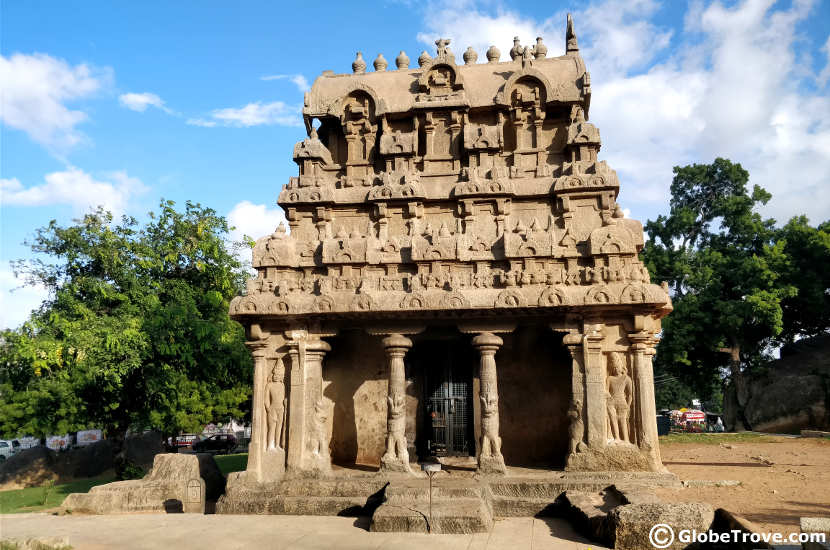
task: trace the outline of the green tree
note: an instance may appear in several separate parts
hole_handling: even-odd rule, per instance
[[[783,267],[782,279],[798,289],[798,293],[783,300],[783,329],[778,338],[780,344],[790,344],[800,337],[815,336],[826,332],[830,324],[830,244],[830,222],[826,222],[817,227],[811,227],[805,215],[792,218],[783,228],[778,231],[777,238],[788,261]]]
[[[44,284],[51,296],[19,330],[5,331],[0,338],[0,430],[5,434],[29,434],[38,436],[100,426],[119,451],[127,429],[153,428],[168,434],[197,429],[211,420],[243,415],[250,393],[251,358],[244,345],[244,329],[227,316],[229,300],[241,289],[247,274],[225,245],[228,223],[211,209],[187,202],[183,212],[177,211],[173,202],[164,200],[144,225],[127,216],[115,224],[112,215],[99,209],[65,228],[54,222],[38,230],[29,244],[36,259],[14,262],[15,269],[30,283]]]
[[[740,403],[745,394],[744,372],[762,365],[769,357],[770,347],[784,331],[784,301],[797,295],[797,288],[782,276],[789,261],[782,242],[778,242],[774,219],[763,219],[755,209],[769,200],[772,196],[757,185],[748,191],[749,174],[738,164],[718,157],[712,164],[675,167],[671,190],[670,211],[668,216],[661,216],[645,225],[649,238],[643,252],[643,258],[654,279],[668,281],[672,292],[675,311],[663,321],[664,332],[656,360],[656,371],[674,374],[706,400],[712,398],[719,381],[727,374]]]

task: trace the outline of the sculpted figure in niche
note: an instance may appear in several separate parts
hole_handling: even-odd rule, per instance
[[[328,456],[328,445],[327,422],[328,417],[324,398],[320,398],[315,404],[314,409],[314,419],[310,436],[310,449],[312,454],[320,456]]]
[[[269,450],[282,449],[283,432],[286,406],[284,377],[285,369],[282,359],[279,358],[273,370],[272,379],[268,383],[266,387],[265,398],[265,404],[267,424],[266,449]]]
[[[406,420],[405,409],[405,396],[401,393],[397,392],[387,396],[388,410],[388,428],[386,448],[386,452],[383,458],[384,461],[398,461],[408,465],[409,458],[405,436]]]
[[[495,457],[501,457],[500,446],[501,448],[501,440],[499,434],[498,395],[488,389],[481,392],[480,397],[482,407],[481,414],[481,427],[482,431],[481,452],[481,456],[486,458]]]
[[[584,424],[582,418],[582,401],[577,399],[572,402],[568,412],[569,426],[569,454],[573,454],[584,447],[583,439],[584,437]]]
[[[629,419],[633,395],[633,382],[628,373],[624,354],[616,352],[609,355],[609,373],[607,377],[607,413],[611,431],[610,435],[614,440],[629,442]]]

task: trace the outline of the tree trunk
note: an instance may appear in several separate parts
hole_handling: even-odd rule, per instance
[[[112,461],[116,479],[121,480],[129,478],[126,471],[128,464],[126,452],[127,448],[126,443],[128,425],[124,422],[119,422],[107,428],[107,436],[112,443]]]
[[[749,395],[746,380],[741,369],[740,345],[733,336],[731,348],[723,348],[720,350],[730,354],[730,371],[735,393],[735,411],[737,422],[736,429],[739,431],[750,431],[752,428],[745,415],[745,408]]]

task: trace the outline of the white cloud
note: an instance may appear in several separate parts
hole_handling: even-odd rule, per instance
[[[230,234],[231,240],[235,242],[240,241],[246,236],[255,240],[259,238],[273,233],[281,222],[286,223],[283,211],[279,208],[269,208],[264,204],[255,204],[245,200],[236,204],[227,215],[228,224],[233,228]],[[243,261],[251,262],[251,250],[246,247],[238,254]]]
[[[185,122],[189,125],[204,127],[213,127],[217,126],[217,122],[208,120],[201,118],[190,118]]]
[[[49,173],[44,178],[46,183],[25,188],[18,179],[0,179],[0,203],[4,206],[37,206],[65,204],[72,206],[77,213],[82,213],[100,205],[117,215],[124,213],[130,198],[146,189],[139,179],[128,176],[125,171],[109,172],[106,176],[108,181],[97,181],[89,174],[75,167],[68,167],[67,170]]]
[[[48,290],[41,285],[29,286],[23,286],[23,281],[15,277],[13,272],[7,268],[0,268],[0,329],[15,328],[22,324],[28,317],[32,310],[38,308],[49,295]]]
[[[622,184],[621,202],[634,207],[634,217],[652,217],[666,209],[673,165],[710,162],[718,155],[740,163],[751,173],[751,184],[760,184],[774,195],[764,212],[782,221],[805,212],[814,223],[830,218],[830,194],[825,192],[830,165],[830,97],[825,86],[830,77],[830,59],[817,78],[807,65],[810,56],[797,57],[793,45],[806,39],[798,26],[809,17],[814,1],[798,0],[782,6],[770,0],[744,0],[734,3],[691,1],[684,18],[684,28],[675,33],[653,22],[659,6],[654,0],[597,0],[572,13],[581,51],[592,77],[591,121],[600,128],[603,140],[602,157],[619,173]],[[428,3],[421,41],[431,45],[437,36],[452,37],[456,55],[471,44],[479,51],[480,61],[488,44],[497,44],[505,61],[514,35],[519,35],[525,46],[537,35],[546,37],[550,57],[564,53],[565,12],[538,21],[495,3],[468,1]],[[830,57],[830,38],[822,49]],[[818,80],[818,91],[810,84]]]
[[[88,118],[85,112],[67,107],[68,102],[89,97],[110,84],[112,77],[112,69],[95,69],[85,64],[71,66],[64,61],[44,54],[26,54],[16,53],[8,57],[0,56],[0,117],[5,125],[25,132],[35,141],[57,154],[61,154],[86,138],[76,127]]]
[[[305,92],[310,89],[310,85],[304,75],[300,74],[277,74],[275,75],[270,75],[262,76],[260,79],[264,81],[281,80],[286,79],[291,81],[297,87],[300,92]]]
[[[240,108],[225,108],[212,111],[209,119],[201,118],[194,118],[188,119],[187,123],[195,126],[211,127],[219,125],[233,127],[248,127],[264,125],[295,126],[302,126],[301,105],[289,105],[281,101],[276,101],[268,103],[256,102],[248,104]]]
[[[146,111],[148,106],[156,107],[168,114],[174,114],[173,111],[166,106],[164,101],[156,94],[148,92],[142,93],[127,93],[119,95],[119,103],[123,106],[133,111],[142,112]]]

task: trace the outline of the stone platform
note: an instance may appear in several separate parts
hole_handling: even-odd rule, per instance
[[[432,522],[429,518],[429,480],[425,477],[384,474],[354,473],[348,476],[342,469],[338,477],[322,478],[288,478],[273,484],[246,483],[244,474],[239,474],[229,479],[227,491],[217,503],[216,512],[222,514],[261,514],[371,516],[371,530],[377,532],[479,533],[491,531],[495,519],[511,517],[531,517],[564,515],[558,499],[566,492],[598,493],[612,486],[624,487],[629,491],[640,491],[659,486],[676,486],[680,483],[674,475],[658,473],[589,473],[511,469],[510,475],[495,477],[481,476],[464,470],[444,471],[434,476],[432,493]]]

